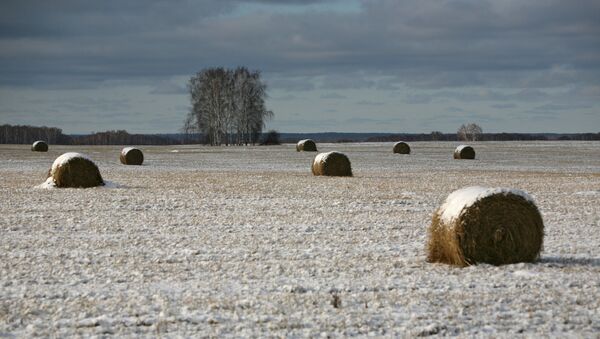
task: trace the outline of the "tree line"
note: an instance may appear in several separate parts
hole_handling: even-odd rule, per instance
[[[5,144],[30,144],[38,140],[43,140],[51,144],[69,144],[71,138],[62,133],[62,129],[54,127],[47,127],[45,126],[39,127],[24,125],[11,125],[5,124],[0,126],[0,143]]]
[[[251,71],[244,67],[239,67],[235,69],[227,69],[220,67],[203,69],[189,80],[188,86],[192,108],[186,117],[182,129],[184,133],[200,133],[204,138],[204,142],[213,145],[246,145],[258,142],[267,119],[271,119],[274,113],[266,109],[265,104],[267,85],[261,80],[259,71]]]
[[[68,145],[164,145],[181,143],[184,141],[155,135],[139,134],[130,134],[124,130],[118,130],[94,133],[87,135],[65,135],[60,128],[44,126],[40,127],[25,125],[11,125],[5,124],[0,126],[0,144],[31,144],[38,140],[43,140],[49,144]]]

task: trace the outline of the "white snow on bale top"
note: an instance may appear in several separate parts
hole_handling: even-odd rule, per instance
[[[75,158],[82,158],[87,160],[92,161],[90,158],[80,153],[74,152],[69,152],[63,154],[57,158],[56,159],[52,165],[51,174],[53,176],[57,168],[67,163],[71,160]]]
[[[438,211],[438,213],[442,222],[448,224],[459,218],[462,212],[480,200],[487,197],[498,194],[511,194],[523,197],[529,202],[534,203],[533,198],[525,192],[520,190],[507,188],[490,188],[478,186],[471,186],[454,191],[448,196]]]
[[[39,141],[35,141],[33,144],[33,146],[36,146],[37,144],[44,143],[44,141],[38,140]]]
[[[303,144],[311,139],[302,139],[304,140],[300,140],[299,139],[298,144]]]
[[[316,156],[314,160],[314,163],[320,163],[326,161],[327,158],[331,155],[335,153],[341,154],[340,153],[335,151],[330,151],[332,152],[327,152],[321,153]]]
[[[459,152],[460,152],[466,147],[471,147],[468,145],[463,145],[465,144],[457,146],[456,150],[454,151]]]
[[[137,148],[131,147],[126,147],[124,148],[123,148],[121,153],[124,155],[125,155],[130,151],[135,149]]]

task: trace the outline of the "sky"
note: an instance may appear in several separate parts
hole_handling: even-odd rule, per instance
[[[343,0],[169,0],[4,0],[0,2],[0,123],[58,127],[70,135],[125,128],[130,133],[178,133],[191,106],[186,85],[192,75],[204,68],[245,66],[261,71],[268,88],[267,106],[275,115],[265,128],[286,132],[375,132],[404,133],[455,132],[462,123],[477,122],[485,132],[600,132],[600,0]]]

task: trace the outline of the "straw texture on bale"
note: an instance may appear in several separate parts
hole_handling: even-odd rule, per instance
[[[405,142],[397,142],[396,144],[395,142],[393,149],[393,153],[404,154],[410,154],[410,146]]]
[[[428,232],[427,255],[427,261],[444,263],[463,267],[479,263],[486,263],[494,265],[510,264],[521,262],[532,262],[538,259],[543,245],[544,226],[541,215],[532,199],[524,191],[498,188],[494,189],[479,187],[468,187],[451,193],[444,203],[434,214]]]
[[[347,156],[341,153],[336,152],[319,153],[315,158],[312,165],[312,172],[314,175],[335,176],[352,176],[351,163]]]
[[[298,152],[303,151],[316,152],[317,150],[316,144],[313,140],[309,139],[305,139],[305,140],[299,140],[296,146],[296,149]]]
[[[454,159],[475,159],[475,152],[473,148],[473,147],[466,145],[460,145],[455,149],[454,154]]]
[[[95,163],[85,156],[79,153],[72,152],[63,154],[55,160],[49,173],[57,187],[84,188],[100,186],[104,185],[104,182],[101,176],[98,168]]]
[[[46,142],[42,141],[35,141],[32,145],[31,149],[32,151],[41,152],[47,152],[48,150],[48,146]]]
[[[122,164],[129,165],[142,165],[144,158],[142,151],[136,148],[128,147],[122,150],[120,154],[120,161]]]

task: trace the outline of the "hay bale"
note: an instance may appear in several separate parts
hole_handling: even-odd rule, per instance
[[[406,142],[402,142],[402,141],[394,144],[393,151],[393,153],[404,154],[410,154],[410,147]]]
[[[299,140],[296,146],[296,150],[299,152],[301,151],[305,151],[316,152],[317,150],[316,144],[313,140],[309,139]]]
[[[48,150],[48,146],[46,142],[39,140],[40,141],[35,141],[32,145],[31,149],[32,151],[41,152],[47,152]]]
[[[502,188],[487,188],[474,186],[461,189],[454,192],[449,195],[442,206],[434,214],[428,232],[429,239],[427,244],[428,262],[439,262],[453,265],[466,266],[481,263],[487,263],[495,265],[509,264],[521,262],[533,262],[538,258],[543,244],[544,227],[542,218],[533,200],[527,193],[517,190]]]
[[[104,182],[101,176],[98,168],[94,162],[84,155],[73,152],[69,152],[58,157],[54,162],[49,172],[49,176],[52,177],[56,187],[79,187],[84,188],[104,185]]]
[[[142,151],[136,148],[130,147],[125,147],[127,148],[123,148],[120,154],[120,161],[122,164],[129,165],[142,165],[144,158]]]
[[[470,146],[466,145],[460,145],[455,149],[454,154],[454,159],[474,159],[475,157],[475,153],[474,149]]]
[[[352,176],[351,163],[347,156],[341,153],[336,152],[319,153],[314,159],[312,166],[312,172],[314,175],[337,176]]]

